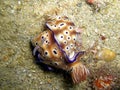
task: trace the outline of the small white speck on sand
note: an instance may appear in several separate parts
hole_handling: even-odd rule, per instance
[[[14,10],[11,10],[11,13],[14,13]]]
[[[18,1],[19,6],[21,3],[21,1]]]
[[[31,75],[33,74],[28,74],[29,77],[33,76]]]
[[[40,85],[44,84],[42,83],[44,82],[40,82]]]

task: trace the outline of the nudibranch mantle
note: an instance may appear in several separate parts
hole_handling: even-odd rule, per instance
[[[75,61],[77,56],[80,54],[82,53],[76,49],[78,49],[76,46],[77,41],[76,43],[76,41],[78,33],[77,31],[76,33],[76,29],[74,23],[69,20],[68,17],[64,16],[60,17],[62,16],[56,16],[55,18],[49,19],[46,23],[47,27],[54,33],[54,37],[56,41],[60,47],[61,49],[64,53],[68,60],[68,62],[72,62],[71,63]]]
[[[33,55],[36,55],[36,52],[38,52],[38,59],[42,60],[41,62],[47,65],[48,65],[65,70],[65,71],[69,71],[71,75],[72,79],[74,83],[78,83],[84,80],[86,80],[88,73],[89,75],[89,70],[80,62],[81,56],[85,55],[84,54],[84,51],[81,51],[79,46],[81,43],[79,41],[80,34],[76,31],[74,23],[69,20],[68,17],[64,16],[56,16],[58,17],[50,18],[46,23],[47,27],[44,31],[40,33],[36,36],[32,38],[31,42],[34,47],[35,47],[33,51]]]

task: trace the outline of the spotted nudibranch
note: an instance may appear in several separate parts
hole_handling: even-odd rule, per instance
[[[69,21],[70,20],[66,17],[65,16],[61,17],[57,16],[59,17],[50,20],[46,22],[46,24],[50,30],[54,33],[54,37],[56,41],[60,47],[62,51],[63,51],[65,55],[68,60],[68,62],[73,62],[75,61],[77,56],[79,55],[79,51],[77,50],[75,46],[77,37],[76,30],[74,29],[74,25],[75,26],[73,22]]]
[[[76,30],[74,23],[69,20],[68,17],[64,16],[57,16],[52,18],[51,19],[50,17],[46,23],[47,29],[42,32],[36,36],[32,38],[31,43],[32,41],[32,45],[35,47],[33,51],[34,56],[36,52],[39,52],[38,57],[38,58],[42,60],[42,64],[43,63],[47,65],[53,66],[57,68],[64,69],[62,70],[70,71],[71,76],[74,83],[78,83],[86,79],[88,74],[89,74],[89,70],[80,62],[81,56],[85,55],[84,54],[84,51],[81,51],[78,45],[79,45],[79,34]]]

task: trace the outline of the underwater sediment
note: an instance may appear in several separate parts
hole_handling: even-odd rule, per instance
[[[11,90],[15,89],[17,90],[26,89],[33,90],[31,89],[54,90],[64,90],[68,89],[75,90],[84,90],[88,89],[91,90],[99,88],[106,86],[105,88],[117,89],[119,90],[120,86],[120,48],[119,50],[120,44],[120,12],[119,14],[120,6],[120,0],[111,0],[109,1],[105,0],[101,0],[101,2],[95,3],[93,5],[89,4],[84,0],[60,0],[62,1],[56,0],[4,0],[0,0],[0,90]],[[90,74],[86,80],[82,82],[77,85],[73,85],[69,75],[68,75],[63,71],[59,70],[51,71],[44,70],[43,66],[38,62],[36,62],[36,58],[32,56],[32,50],[30,44],[30,39],[36,35],[44,30],[45,26],[46,18],[54,15],[65,15],[69,17],[74,23],[74,24],[82,29],[82,34],[81,34],[83,49],[89,51],[80,61],[89,68]],[[116,53],[111,55],[110,55],[113,59],[106,58],[104,55],[100,58],[101,54],[97,54],[96,52],[104,52],[100,50],[104,48],[108,50],[103,51],[109,56],[109,52]],[[95,41],[97,43],[91,52],[88,48],[94,45]],[[100,86],[100,82],[104,83],[104,86]],[[114,58],[113,58],[115,54],[117,56]]]

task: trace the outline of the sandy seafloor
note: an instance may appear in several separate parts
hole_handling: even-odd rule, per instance
[[[65,15],[67,16],[74,22],[77,27],[81,27],[83,30],[82,37],[83,47],[88,48],[95,40],[99,40],[98,45],[102,47],[108,48],[116,53],[116,58],[110,62],[105,62],[104,60],[98,61],[95,64],[94,61],[90,59],[92,58],[87,58],[90,60],[86,60],[87,65],[93,72],[91,76],[96,74],[97,77],[97,73],[94,73],[94,70],[97,66],[99,70],[101,68],[105,70],[116,78],[114,81],[114,85],[112,86],[112,90],[120,90],[120,0],[102,0],[100,4],[99,0],[98,0],[100,10],[94,10],[94,8],[86,3],[85,0],[0,0],[0,90],[94,90],[93,84],[92,82],[92,78],[89,78],[85,81],[77,85],[73,85],[69,79],[67,79],[71,77],[66,75],[68,74],[63,74],[63,71],[53,72],[44,70],[41,66],[35,63],[35,58],[33,57],[30,45],[30,39],[37,34],[43,30],[45,23],[45,19],[47,15],[51,16],[56,14],[61,15]],[[106,39],[104,40],[100,40],[100,35],[104,35]]]

